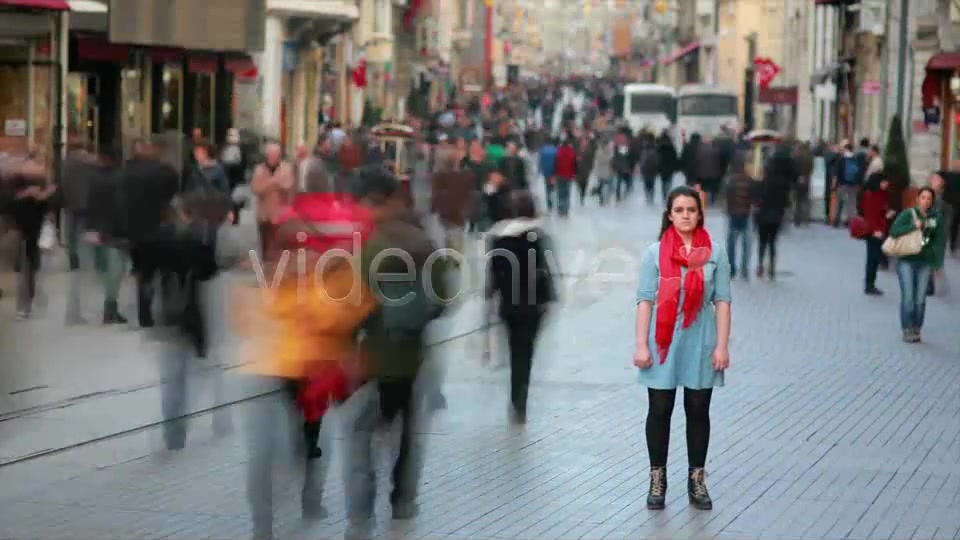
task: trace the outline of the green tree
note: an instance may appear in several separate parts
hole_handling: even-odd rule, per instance
[[[902,123],[899,115],[893,115],[891,121],[883,157],[884,171],[891,184],[902,190],[910,184],[910,170],[906,145],[904,139]]]
[[[887,135],[883,158],[884,173],[890,184],[889,190],[891,206],[895,209],[900,209],[903,192],[910,186],[910,169],[907,150],[904,138],[902,122],[899,115],[894,115],[891,120],[890,127]]]

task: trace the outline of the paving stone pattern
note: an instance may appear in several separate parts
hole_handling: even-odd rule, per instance
[[[380,519],[378,532],[383,538],[522,539],[633,539],[637,538],[960,539],[960,342],[956,330],[958,299],[930,298],[923,344],[907,346],[899,340],[896,275],[883,272],[878,285],[889,293],[878,299],[862,295],[863,247],[841,231],[815,226],[787,231],[781,242],[782,280],[735,282],[732,363],[726,387],[715,392],[708,482],[716,505],[712,512],[693,510],[685,494],[686,453],[682,404],[675,411],[669,472],[670,489],[666,511],[646,511],[645,393],[631,368],[635,280],[571,279],[564,292],[565,305],[547,322],[536,360],[529,425],[511,428],[506,419],[507,372],[480,365],[479,354],[485,334],[475,334],[435,347],[432,357],[446,369],[445,391],[451,405],[420,430],[428,448],[419,516],[409,523]],[[193,420],[189,448],[176,454],[158,451],[159,433],[149,431],[0,469],[0,537],[13,539],[148,538],[248,538],[250,529],[245,496],[243,437],[214,438],[207,418]],[[588,263],[597,261],[602,248],[620,248],[636,255],[656,237],[660,211],[633,200],[619,208],[575,210],[570,220],[550,224],[562,248],[569,237],[577,244],[562,254],[562,264],[576,266],[577,249],[586,249]],[[311,525],[299,520],[299,483],[291,465],[278,467],[278,525],[283,539],[338,538],[346,528],[337,445],[326,492],[331,518]],[[709,215],[715,238],[722,239],[723,219]],[[618,260],[602,258],[601,269],[613,273]],[[229,412],[242,418],[248,405],[238,405]],[[960,288],[960,273],[949,267],[950,277]],[[377,514],[390,516],[385,499]],[[326,426],[336,430],[336,416]]]

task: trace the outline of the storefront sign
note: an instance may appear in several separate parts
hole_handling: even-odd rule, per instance
[[[15,137],[23,137],[27,135],[27,124],[25,119],[6,119],[4,123],[4,132],[6,136]]]
[[[868,96],[875,96],[881,94],[882,86],[880,81],[864,81],[862,84],[862,91],[863,95]]]
[[[777,87],[759,88],[758,97],[758,102],[762,104],[785,105],[796,105],[798,102],[798,89],[795,85],[790,87]]]

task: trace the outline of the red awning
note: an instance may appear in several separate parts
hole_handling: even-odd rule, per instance
[[[6,6],[20,8],[69,11],[70,7],[66,0],[0,0],[0,6]]]
[[[153,62],[158,64],[177,63],[184,57],[184,50],[182,49],[165,47],[149,47],[145,49],[146,54]]]
[[[258,71],[257,67],[251,58],[247,57],[232,57],[230,58],[226,58],[224,64],[225,70],[229,71],[239,78],[244,79],[256,79],[258,76]]]
[[[187,68],[189,72],[196,73],[214,73],[217,71],[218,61],[216,56],[205,56],[199,55],[197,56],[190,56],[187,60]]]
[[[949,71],[960,70],[960,52],[942,52],[934,55],[929,61],[926,66],[926,70]]]
[[[77,40],[77,58],[82,61],[126,63],[130,53],[130,47],[126,45],[113,43],[106,40],[92,37],[79,36]]]
[[[673,52],[667,56],[661,58],[660,63],[663,65],[668,65],[689,54],[695,51],[700,47],[699,41],[695,41]]]

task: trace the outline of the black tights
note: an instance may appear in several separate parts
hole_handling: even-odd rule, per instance
[[[684,388],[683,399],[686,418],[686,431],[689,468],[704,468],[709,444],[710,430],[710,418],[709,413],[712,394],[712,389],[693,390]],[[648,389],[649,405],[646,426],[646,436],[651,467],[665,467],[667,464],[672,416],[677,390],[666,390]]]
[[[321,421],[310,421],[304,420],[303,425],[303,440],[305,448],[305,455],[307,460],[312,460],[321,457],[322,451],[319,445],[319,438],[321,427]],[[302,383],[296,380],[290,379],[285,381],[285,389],[288,397],[293,403],[297,403],[299,391]]]
[[[758,242],[758,268],[762,268],[764,263],[767,250],[769,250],[770,260],[770,273],[774,272],[776,265],[776,246],[780,228],[780,223],[764,223],[762,222],[757,224]]]

